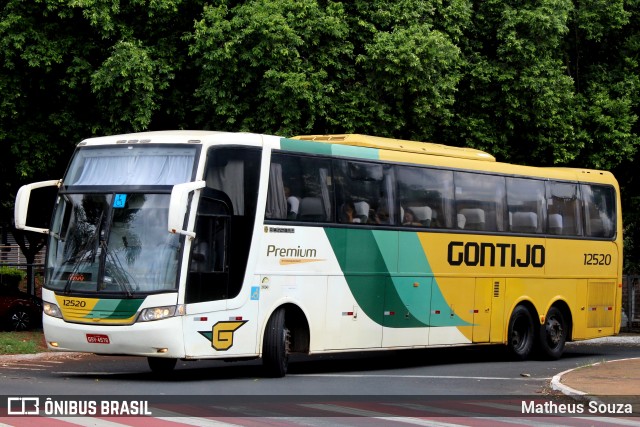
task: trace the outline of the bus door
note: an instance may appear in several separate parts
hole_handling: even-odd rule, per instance
[[[216,192],[205,188],[199,202],[194,231],[196,235],[191,244],[185,295],[186,316],[184,318],[185,350],[187,357],[214,355],[218,351],[230,352],[233,345],[233,325],[228,323],[228,317],[225,313],[229,296],[230,274],[229,263],[229,242],[231,237],[231,217],[230,204],[223,195],[211,196]]]

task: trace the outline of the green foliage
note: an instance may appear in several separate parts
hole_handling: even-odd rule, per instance
[[[15,268],[4,266],[0,266],[0,285],[17,286],[26,276],[26,272]]]
[[[103,117],[108,118],[110,125],[114,130],[130,127],[133,131],[139,131],[147,129],[151,123],[153,113],[159,108],[158,98],[169,86],[169,82],[174,76],[170,64],[154,57],[153,49],[143,46],[141,41],[119,41],[112,49],[112,53],[91,76],[92,90],[96,95]]]
[[[22,270],[16,268],[4,266],[0,266],[0,276],[9,276],[18,278],[21,280],[25,278],[26,277],[26,273]]]
[[[28,331],[20,332],[13,331],[9,332],[0,332],[0,354],[31,354],[41,352],[46,352],[47,350],[42,331]]]
[[[352,49],[347,40],[348,29],[344,21],[344,11],[339,3],[329,3],[324,9],[314,0],[258,0],[239,4],[236,8],[225,5],[204,7],[203,20],[197,21],[193,35],[188,37],[191,43],[190,54],[196,66],[201,69],[196,108],[205,127],[209,128],[291,134],[297,131],[310,131],[317,121],[334,114],[337,106],[332,102],[334,95],[341,85],[340,78],[350,78],[348,64]]]

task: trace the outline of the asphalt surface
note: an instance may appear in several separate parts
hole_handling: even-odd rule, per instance
[[[638,396],[640,402],[640,357],[605,361],[575,368],[554,375],[551,382],[552,389],[565,395],[589,399],[589,397],[600,398],[604,396]],[[48,353],[7,355],[0,355],[0,362],[7,361],[66,358],[73,358],[76,353],[66,353],[46,352]],[[601,344],[638,345],[640,350],[640,335],[627,334],[618,336],[601,338],[587,341],[590,343]]]

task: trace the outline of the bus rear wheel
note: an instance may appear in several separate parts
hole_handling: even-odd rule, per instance
[[[567,334],[567,329],[565,320],[561,310],[555,307],[551,307],[546,315],[545,322],[541,327],[539,335],[539,339],[540,351],[543,357],[552,360],[556,360],[560,358],[564,350]]]
[[[264,371],[267,376],[276,378],[285,376],[288,369],[288,361],[290,349],[290,332],[285,324],[285,311],[283,307],[276,310],[268,321],[263,342],[263,367]]]
[[[532,350],[534,343],[534,326],[531,314],[526,307],[519,305],[514,310],[509,321],[508,332],[508,338],[507,347],[511,355],[518,360],[524,360],[528,358]]]
[[[152,372],[157,373],[167,373],[171,372],[175,367],[178,359],[172,358],[148,357],[148,364]]]

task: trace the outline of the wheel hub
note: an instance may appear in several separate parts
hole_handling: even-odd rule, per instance
[[[554,344],[558,344],[561,340],[562,335],[563,333],[561,324],[555,319],[551,319],[547,322],[546,333],[547,331],[547,336],[550,342]]]

